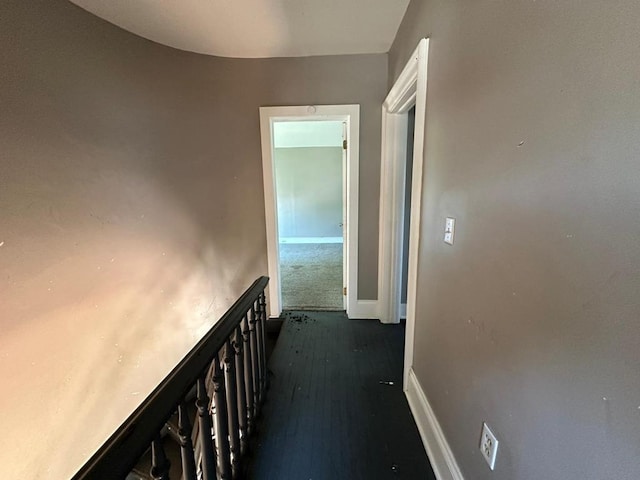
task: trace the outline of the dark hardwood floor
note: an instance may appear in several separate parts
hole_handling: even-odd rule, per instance
[[[402,389],[402,372],[404,329],[402,325],[383,325],[373,320],[350,320],[341,312],[288,312],[269,364],[271,373],[270,386],[262,413],[248,471],[248,478],[256,480],[417,479],[435,479]]]

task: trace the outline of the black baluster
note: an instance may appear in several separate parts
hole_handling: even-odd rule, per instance
[[[253,303],[250,312],[250,318],[249,322],[250,326],[249,330],[250,336],[250,343],[252,366],[253,411],[254,417],[257,416],[259,408],[260,374],[260,368],[257,333],[257,317],[255,303]]]
[[[214,388],[213,401],[215,408],[216,439],[220,477],[223,480],[230,480],[232,476],[230,453],[228,415],[227,411],[225,387],[224,381],[225,377],[221,368],[218,356],[213,358],[213,384]]]
[[[212,423],[209,408],[209,398],[207,394],[204,377],[200,377],[197,382],[197,395],[196,404],[198,412],[199,432],[199,437],[202,448],[202,466],[203,480],[216,480],[216,462],[212,434]]]
[[[191,437],[192,429],[187,410],[186,405],[182,402],[178,407],[178,433],[181,449],[181,453],[183,476],[183,480],[196,480],[196,468],[194,454],[194,450]]]
[[[252,362],[250,334],[250,328],[247,316],[245,315],[242,321],[242,330],[244,358],[244,379],[246,400],[247,416],[247,428],[248,434],[252,434],[254,430],[254,400],[253,381]]]
[[[150,474],[153,480],[170,480],[169,473],[170,463],[166,456],[160,435],[158,435],[153,441],[151,445],[151,457],[152,466],[150,470]]]
[[[233,344],[235,355],[235,366],[237,397],[237,401],[238,423],[241,454],[245,453],[248,447],[247,430],[247,413],[244,364],[243,349],[243,341],[241,328],[239,325],[235,331],[235,336]]]
[[[256,325],[258,349],[259,367],[260,374],[259,377],[259,393],[258,397],[261,406],[264,400],[267,371],[266,368],[265,329],[264,321],[266,314],[266,309],[262,302],[262,300],[259,296],[257,303],[257,318]]]
[[[226,402],[228,413],[229,436],[231,459],[231,465],[233,478],[237,478],[239,474],[240,441],[239,436],[239,424],[237,400],[237,392],[235,368],[235,352],[233,347],[231,338],[229,338],[224,349],[224,374],[226,390]]]

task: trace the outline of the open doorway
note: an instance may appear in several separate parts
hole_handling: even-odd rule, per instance
[[[426,38],[421,40],[391,89],[383,104],[382,115],[382,149],[380,203],[378,301],[378,312],[381,323],[398,323],[402,317],[406,317],[403,387],[407,390],[413,365],[414,336],[416,320],[417,278],[419,260],[420,226],[421,220],[426,113],[428,49],[429,42]],[[406,308],[402,306],[406,295]]]
[[[331,258],[336,258],[335,252],[342,248],[342,275],[338,274],[334,262],[332,278],[340,277],[341,281],[339,291],[342,307],[324,307],[345,309],[348,317],[357,311],[358,245],[359,123],[359,105],[310,105],[312,106],[261,107],[260,111],[268,269],[270,279],[269,288],[269,314],[271,318],[280,316],[283,308],[283,292],[288,308],[322,308],[317,299],[309,300],[288,300],[287,283],[297,288],[300,279],[283,277],[283,271],[290,266],[300,271],[306,282],[314,288],[320,287],[312,268],[298,262],[304,255],[297,255],[297,251],[305,251],[305,242],[316,247],[318,258],[317,264],[321,264],[325,253],[332,250]],[[311,181],[320,197],[328,197],[322,189],[336,190],[335,182],[331,188],[316,181],[320,175],[312,164],[307,163],[305,173],[300,170],[305,166],[300,163],[313,158],[313,152],[308,152],[309,144],[300,143],[287,147],[280,143],[276,146],[277,131],[282,128],[297,131],[298,143],[304,136],[301,129],[308,122],[320,124],[342,128],[338,148],[342,150],[341,175],[337,175],[334,161],[331,175],[340,178],[342,183],[342,221],[332,212],[336,212],[335,195],[331,196],[331,205],[311,207],[294,195],[289,198],[278,198],[278,187],[291,195],[296,191],[304,198],[309,197]],[[282,173],[278,171],[277,164],[288,165]],[[298,182],[297,188],[287,187],[287,182]],[[328,280],[331,290],[336,295],[332,280]],[[312,215],[316,218],[310,223],[307,215]],[[334,295],[332,305],[339,305]],[[321,222],[327,227],[319,230]],[[335,140],[332,140],[331,148],[335,148]],[[293,148],[308,150],[295,152]]]
[[[340,121],[311,120],[307,121],[276,121],[273,125],[273,153],[278,229],[279,262],[281,281],[282,307],[286,310],[344,310],[344,237],[345,207],[343,174],[345,161],[344,147],[345,123]]]
[[[404,192],[402,240],[402,265],[401,278],[400,309],[399,318],[406,320],[408,285],[409,251],[410,228],[411,222],[411,202],[413,161],[415,126],[415,104],[407,113],[408,120],[407,131],[406,165],[404,177]]]

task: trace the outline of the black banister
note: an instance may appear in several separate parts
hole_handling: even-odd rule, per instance
[[[252,336],[251,341],[243,341],[244,329],[250,327],[246,314],[251,314],[252,327],[263,333],[266,314],[255,310],[264,309],[264,292],[269,278],[262,276],[255,281],[196,345],[75,475],[72,480],[109,480],[124,479],[151,445],[156,478],[168,478],[168,468],[159,436],[166,422],[179,410],[183,465],[189,449],[194,450],[189,433],[183,430],[193,425],[193,429],[200,429],[198,438],[203,439],[204,445],[198,445],[201,455],[183,466],[187,474],[184,478],[193,478],[193,465],[208,478],[213,478],[207,468],[216,468],[218,478],[228,478],[233,465],[233,479],[238,477],[238,457],[246,448],[246,434],[253,428],[258,399],[263,400],[266,369],[263,339]],[[195,418],[189,419],[186,406],[187,396],[197,390],[197,395],[193,402],[198,408]],[[214,372],[215,389],[211,389],[206,380],[211,367]],[[212,442],[212,429],[225,436]],[[224,458],[218,458],[220,451],[206,451],[211,449],[218,450],[221,444]],[[236,371],[237,368],[250,370],[250,372]],[[225,394],[225,387],[234,390]],[[245,379],[245,385],[235,384]],[[212,421],[212,416],[224,414]],[[220,403],[209,405],[212,400]],[[242,352],[249,347],[251,352]],[[228,399],[236,404],[228,404]],[[246,397],[244,404],[241,397]]]

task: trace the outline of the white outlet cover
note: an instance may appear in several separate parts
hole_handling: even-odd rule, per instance
[[[491,431],[486,423],[483,423],[483,425],[479,448],[483,456],[487,462],[491,470],[495,470],[495,464],[497,453],[499,443],[495,436]]]
[[[444,242],[450,245],[453,245],[454,241],[455,223],[455,219],[447,216],[445,224]]]

